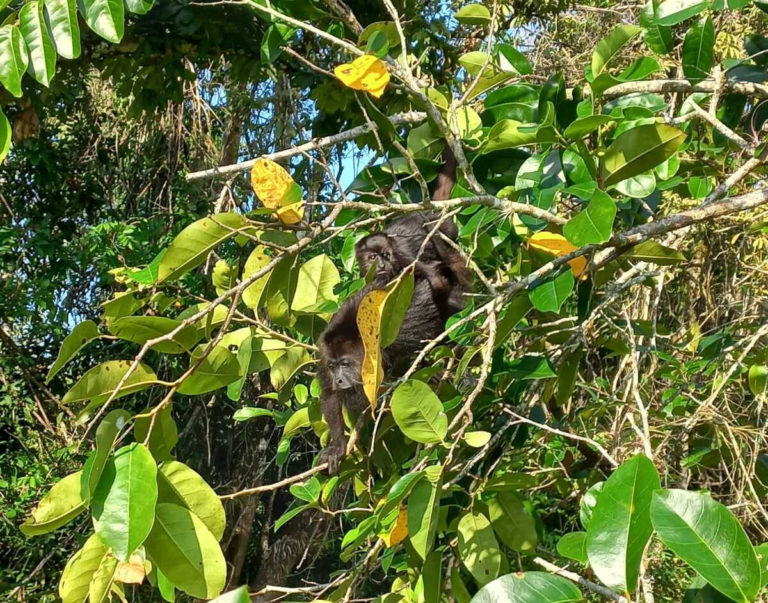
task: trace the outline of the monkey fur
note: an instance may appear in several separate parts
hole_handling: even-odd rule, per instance
[[[361,369],[364,357],[364,348],[357,324],[357,313],[360,303],[367,293],[379,287],[375,283],[371,283],[346,300],[334,315],[319,341],[319,360],[318,375],[321,386],[322,413],[330,429],[330,443],[322,453],[320,462],[329,462],[329,473],[335,474],[346,453],[346,442],[342,406],[346,407],[351,416],[358,416],[370,406],[362,387]],[[403,363],[444,330],[444,322],[434,302],[428,281],[422,280],[415,284],[413,299],[404,317],[400,333],[394,342],[382,350],[382,361],[386,374],[397,374],[406,368]]]
[[[372,265],[377,264],[374,281],[345,301],[333,317],[319,340],[319,376],[322,393],[322,411],[330,430],[330,443],[322,453],[320,462],[329,462],[328,473],[335,474],[347,452],[342,406],[354,417],[367,409],[368,402],[362,387],[361,369],[364,357],[364,347],[356,322],[359,305],[367,293],[374,289],[381,289],[415,261],[414,268],[415,283],[413,297],[396,340],[382,351],[384,371],[388,375],[405,369],[404,363],[444,330],[446,318],[464,308],[464,293],[471,289],[471,277],[459,253],[437,234],[424,243],[439,217],[427,212],[416,212],[393,222],[380,233],[370,235],[358,242],[355,249],[360,270],[366,274]],[[452,152],[447,147],[444,153],[445,162],[438,176],[433,196],[436,200],[449,198],[456,179],[456,162]],[[454,222],[446,220],[439,225],[439,233],[456,243],[459,231]]]

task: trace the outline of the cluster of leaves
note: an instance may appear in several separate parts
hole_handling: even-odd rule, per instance
[[[440,601],[447,566],[454,599],[485,601],[580,601],[584,593],[565,578],[538,571],[509,574],[518,552],[520,569],[531,569],[538,540],[552,539],[533,503],[542,478],[527,472],[526,447],[545,412],[524,402],[533,393],[561,408],[570,400],[588,352],[605,361],[610,354],[627,355],[626,343],[612,336],[597,340],[593,351],[545,325],[562,320],[584,322],[601,300],[606,286],[640,262],[662,266],[679,265],[687,259],[675,248],[651,241],[630,245],[594,272],[585,254],[660,215],[672,195],[705,200],[715,189],[715,181],[737,165],[733,138],[694,123],[697,106],[711,99],[701,91],[690,95],[675,112],[660,92],[616,93],[612,89],[643,81],[662,71],[660,56],[676,50],[677,25],[687,24],[680,49],[682,69],[691,85],[702,82],[714,68],[712,13],[745,8],[748,2],[670,1],[649,4],[638,27],[623,24],[597,45],[584,78],[590,87],[569,89],[557,74],[537,84],[526,56],[504,43],[462,56],[464,103],[457,107],[451,90],[429,89],[427,96],[466,147],[474,176],[499,206],[468,202],[457,215],[461,241],[481,271],[503,276],[496,292],[482,292],[449,325],[454,346],[434,346],[429,367],[413,372],[377,405],[381,368],[378,349],[393,340],[414,283],[404,279],[385,294],[375,294],[361,319],[372,323],[362,378],[377,420],[364,454],[352,454],[337,477],[315,476],[289,489],[297,501],[275,524],[276,530],[311,508],[334,512],[335,495],[351,490],[356,498],[343,509],[346,530],[341,542],[341,562],[355,561],[353,568],[342,573],[330,598],[342,597],[373,560],[387,579],[386,601]],[[60,593],[65,602],[101,601],[148,577],[168,601],[176,589],[201,599],[217,597],[225,584],[225,564],[218,543],[225,529],[220,499],[191,468],[171,458],[178,434],[170,409],[182,397],[224,390],[233,402],[241,399],[246,380],[266,371],[281,410],[249,405],[237,411],[236,420],[270,419],[283,431],[276,463],[285,463],[295,437],[327,441],[317,382],[302,370],[312,362],[312,342],[343,299],[363,285],[365,278],[342,278],[332,259],[351,269],[357,232],[347,232],[324,248],[294,233],[277,211],[298,202],[302,192],[285,179],[275,190],[275,204],[249,213],[215,213],[188,226],[146,268],[114,271],[123,289],[104,305],[101,323],[81,322],[64,342],[49,380],[86,345],[100,338],[116,338],[142,347],[135,359],[106,360],[88,370],[61,400],[79,407],[80,419],[97,423],[96,446],[82,470],[56,484],[21,529],[32,536],[59,528],[87,509],[93,517],[94,534],[71,559],[61,579]],[[719,592],[735,601],[754,601],[766,580],[766,545],[754,547],[732,513],[706,493],[662,488],[658,470],[647,456],[631,456],[637,445],[633,431],[616,447],[626,459],[604,482],[596,466],[581,500],[581,532],[566,533],[556,545],[559,555],[587,566],[608,589],[629,596],[636,591],[652,534]],[[375,114],[387,160],[361,172],[350,188],[361,202],[379,203],[379,191],[388,189],[391,205],[420,198],[413,165],[425,180],[433,179],[445,134],[433,120],[407,130],[387,126],[386,114],[403,102],[384,91]],[[747,140],[767,119],[760,103],[732,86],[766,79],[765,38],[755,33],[746,43],[752,59],[727,66],[729,88],[714,116]],[[364,48],[383,57],[396,53],[388,38],[392,23],[375,26]],[[766,394],[764,357],[750,356],[749,386],[756,397]],[[136,416],[122,409],[99,415],[117,399],[134,394],[151,406]],[[621,66],[623,47],[642,33],[650,54]],[[360,90],[380,91],[381,67],[367,58],[376,85],[363,86],[369,73],[354,73],[347,83]],[[203,278],[215,293],[203,300],[192,292],[212,251],[220,258]],[[468,26],[492,23],[488,9],[466,8],[456,17]],[[553,467],[573,451],[565,436],[544,449]],[[369,212],[349,207],[335,217],[337,226],[351,225]],[[501,219],[505,201],[526,204],[530,209]],[[452,197],[473,199],[471,183],[461,179]],[[684,156],[715,158],[718,165],[683,165]],[[590,433],[590,446],[608,445],[611,434]],[[645,337],[649,326],[633,320],[628,328]],[[438,388],[429,383],[447,367],[453,367]],[[510,416],[528,409],[530,418],[510,423]],[[150,394],[163,391],[162,401],[152,406]]]

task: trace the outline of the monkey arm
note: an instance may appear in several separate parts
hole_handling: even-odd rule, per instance
[[[342,401],[338,392],[330,392],[323,395],[321,406],[322,413],[329,427],[330,435],[330,442],[326,449],[321,454],[320,462],[327,462],[329,466],[328,470],[330,474],[334,474],[338,472],[338,468],[346,453],[346,438],[344,432],[344,421],[342,411]]]

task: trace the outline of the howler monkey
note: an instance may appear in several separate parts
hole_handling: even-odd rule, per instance
[[[322,453],[320,462],[328,462],[330,474],[336,473],[346,453],[346,444],[342,406],[346,407],[350,415],[357,416],[368,408],[369,404],[362,387],[361,369],[364,356],[364,348],[356,321],[358,308],[364,296],[378,285],[371,283],[345,301],[333,317],[319,340],[319,369],[318,374],[321,386],[322,412],[330,430],[330,443]],[[413,299],[404,317],[400,332],[394,343],[381,351],[385,373],[397,372],[402,368],[399,364],[410,357],[443,331],[444,323],[439,311],[433,301],[429,283],[424,279],[415,284]]]
[[[456,225],[450,220],[443,221],[429,240],[425,242],[439,219],[438,215],[427,212],[416,212],[390,223],[382,232],[369,235],[358,242],[355,248],[357,261],[362,273],[366,274],[372,265],[376,264],[376,282],[382,285],[394,279],[408,266],[415,262],[414,269],[417,280],[424,278],[430,283],[433,299],[444,321],[451,315],[461,310],[464,305],[464,293],[471,290],[471,276],[460,255],[443,237],[455,242],[459,239]],[[449,198],[456,178],[456,164],[454,154],[446,147],[444,154],[446,160],[438,176],[433,198],[437,200]]]

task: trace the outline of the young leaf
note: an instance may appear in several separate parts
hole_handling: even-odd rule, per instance
[[[660,4],[656,10],[655,17],[656,22],[660,25],[667,26],[675,25],[698,14],[710,6],[712,0],[666,0]]]
[[[226,578],[226,562],[216,539],[201,520],[186,508],[170,503],[159,503],[156,508],[154,524],[145,544],[147,555],[154,565],[167,576],[176,587],[193,597],[204,599],[211,599],[219,595],[225,584]]]
[[[119,560],[127,562],[133,552],[145,541],[153,525],[155,505],[157,500],[157,466],[148,449],[141,444],[132,444],[117,451],[106,465],[93,495],[92,504],[95,531]]]
[[[604,584],[625,593],[634,592],[639,575],[641,558],[652,531],[649,509],[653,492],[660,487],[659,476],[653,463],[644,455],[637,455],[624,463],[606,480],[596,504],[587,530],[587,552],[591,568]]]
[[[471,512],[464,515],[458,523],[458,550],[462,561],[480,586],[483,586],[498,576],[501,564],[501,553],[489,521],[482,513]]]
[[[768,390],[768,367],[761,365],[753,365],[749,367],[748,376],[748,383],[751,393],[756,396],[760,395]]]
[[[33,536],[47,533],[64,525],[82,512],[87,507],[80,495],[81,472],[79,471],[65,477],[55,484],[48,493],[38,504],[29,517],[20,527],[21,531],[27,536]]]
[[[188,226],[178,234],[164,254],[158,267],[158,283],[175,280],[179,278],[184,274],[203,263],[213,249],[223,242],[237,234],[237,229],[243,228],[247,223],[241,215],[234,213],[221,213],[197,221]]]
[[[89,595],[89,589],[93,578],[103,560],[108,554],[107,547],[102,543],[97,534],[92,534],[88,539],[83,547],[70,558],[64,569],[59,582],[59,595],[64,603],[83,603]]]
[[[593,53],[591,65],[592,72],[592,76],[596,78],[605,70],[610,62],[618,53],[624,45],[639,33],[641,29],[633,25],[620,25],[613,30],[609,35],[598,43]]]
[[[432,548],[437,529],[439,504],[442,488],[442,467],[438,465],[432,465],[425,470],[427,479],[418,481],[415,485],[408,499],[407,507],[409,539],[415,550],[422,559],[426,559]]]
[[[92,368],[84,374],[62,399],[62,403],[67,404],[89,400],[96,405],[103,403],[116,391],[119,384],[132,365],[131,361],[115,361],[104,362]],[[121,386],[114,399],[148,388],[157,380],[155,373],[142,362],[136,368]]]
[[[627,178],[643,173],[660,164],[675,153],[685,140],[686,134],[677,128],[664,124],[644,124],[626,131],[619,135],[607,149],[603,158],[602,177],[604,186],[609,186]]]
[[[124,6],[122,0],[82,0],[81,11],[86,22],[93,31],[106,40],[116,44],[120,42],[123,36],[124,30]]]
[[[243,269],[242,280],[247,280],[268,265],[272,258],[265,254],[266,247],[262,246],[257,246],[251,253],[247,259]],[[262,295],[267,285],[270,275],[270,271],[258,278],[243,291],[242,298],[244,303],[250,308],[255,310],[260,306],[262,299]]]
[[[491,19],[491,15],[489,9],[485,6],[481,4],[469,4],[464,6],[454,14],[455,19],[460,23],[464,25],[486,25],[490,23]]]
[[[135,441],[145,442],[149,434],[148,448],[154,459],[159,462],[173,459],[172,450],[178,441],[178,428],[172,417],[173,406],[170,402],[152,416],[140,416],[136,419],[133,430]],[[148,407],[141,415],[148,415],[153,409]]]
[[[299,268],[295,294],[291,303],[291,310],[303,312],[316,312],[319,307],[328,302],[335,302],[338,297],[334,292],[335,287],[340,281],[339,271],[327,255],[322,254],[314,257],[305,263]]]
[[[79,57],[81,52],[79,27],[77,17],[77,6],[75,0],[44,0],[45,6],[48,16],[48,21],[57,53],[67,59],[74,59]]]
[[[226,523],[226,518],[223,506],[217,495],[201,476],[189,467],[179,461],[166,461],[160,466],[158,474],[158,503],[172,503],[187,508],[199,518],[218,542],[223,535]]]
[[[99,481],[118,435],[132,415],[127,410],[118,409],[109,412],[101,421],[96,431],[96,450],[89,455],[82,472],[81,483],[81,496],[83,500],[89,503]]]
[[[18,27],[8,24],[0,27],[0,82],[13,96],[22,97],[21,79],[28,65],[28,55],[22,35]]]
[[[498,603],[502,602],[517,603],[578,603],[584,600],[582,593],[574,583],[564,578],[543,572],[529,572],[508,574],[497,579],[484,586],[472,599],[472,603]]]
[[[617,209],[613,200],[603,191],[597,190],[585,209],[573,216],[563,227],[563,234],[572,244],[578,247],[590,244],[598,244],[609,240],[612,232],[612,228]]]
[[[46,378],[46,384],[72,359],[83,346],[100,336],[97,325],[92,321],[86,320],[77,325],[67,337],[63,341],[57,357],[54,363],[51,367]]]
[[[661,490],[654,493],[650,511],[654,529],[664,544],[699,573],[702,577],[723,594],[740,603],[754,600],[760,588],[761,574],[758,558],[741,525],[728,509],[708,494],[681,490]]]
[[[411,379],[399,385],[392,396],[391,407],[394,420],[402,432],[411,439],[417,442],[429,444],[442,442],[447,433],[448,422],[441,402],[428,385],[420,381]]]
[[[683,70],[686,77],[691,83],[697,83],[707,78],[714,64],[715,31],[711,17],[707,17],[692,26],[686,34],[683,45],[682,56]]]
[[[29,71],[33,78],[43,85],[48,87],[55,71],[56,61],[56,51],[45,24],[43,0],[32,0],[24,5],[19,12],[20,28],[29,52]]]

